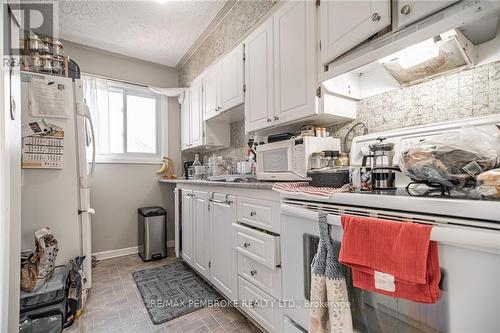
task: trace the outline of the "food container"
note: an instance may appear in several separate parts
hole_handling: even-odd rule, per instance
[[[478,175],[477,180],[477,185],[476,189],[478,193],[485,197],[488,197],[500,199],[500,168],[496,168],[498,169],[493,169],[482,173]]]
[[[324,168],[311,170],[306,175],[312,179],[309,181],[309,185],[316,187],[330,187],[339,188],[344,185],[349,183],[349,169],[341,167],[328,167]]]
[[[326,157],[325,152],[315,152],[311,154],[310,167],[310,169],[318,169],[323,168],[328,166],[329,158]]]
[[[54,40],[51,45],[51,53],[55,56],[61,56],[61,58],[64,54],[63,48],[63,44],[58,40]]]
[[[339,158],[340,166],[345,166],[345,167],[349,166],[349,154],[347,153],[340,153]]]
[[[39,71],[48,73],[52,73],[52,57],[48,55],[41,55],[40,58],[40,67]]]
[[[240,174],[249,174],[252,172],[251,167],[251,162],[247,161],[239,161],[241,162],[237,162],[237,173]]]
[[[35,54],[34,54],[29,57],[26,58],[29,58],[29,64],[30,70],[37,72],[41,71],[42,66],[42,62],[39,55]]]
[[[62,75],[64,74],[64,59],[63,57],[55,56],[53,57],[52,58],[52,72],[53,74]]]
[[[37,53],[41,53],[44,49],[45,51],[45,43],[35,34],[31,34],[29,38],[28,47],[29,45],[29,50]]]

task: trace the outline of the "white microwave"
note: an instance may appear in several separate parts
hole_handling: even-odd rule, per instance
[[[307,179],[307,172],[310,168],[310,157],[312,153],[327,150],[336,150],[340,151],[340,140],[332,137],[298,137],[287,140],[261,145],[257,147],[257,165],[256,172],[258,180],[293,181],[303,181]]]

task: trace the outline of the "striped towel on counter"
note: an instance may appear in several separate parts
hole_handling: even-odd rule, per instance
[[[319,187],[309,186],[308,182],[291,182],[287,183],[278,183],[274,184],[272,189],[277,192],[284,194],[298,194],[313,198],[330,198],[332,194],[342,192],[349,192],[350,188],[350,184],[346,184],[339,188],[329,187]]]

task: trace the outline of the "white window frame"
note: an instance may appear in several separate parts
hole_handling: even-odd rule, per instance
[[[123,143],[124,153],[106,153],[96,152],[96,163],[101,164],[162,164],[162,156],[168,156],[168,150],[167,134],[168,128],[168,100],[165,96],[152,92],[146,87],[122,82],[111,79],[107,79],[108,91],[120,91],[123,95],[123,125],[124,141]],[[153,98],[156,100],[156,153],[139,153],[127,152],[127,110],[126,106],[127,100],[126,95]],[[87,76],[94,76],[90,74],[84,74]]]

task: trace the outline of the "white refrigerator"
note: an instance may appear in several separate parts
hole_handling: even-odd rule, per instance
[[[25,162],[34,159],[54,158],[30,153],[39,148],[28,147],[25,140],[27,133],[23,133],[22,205],[21,215],[22,249],[34,249],[34,231],[43,227],[49,227],[58,242],[59,250],[56,265],[65,264],[77,255],[86,255],[83,268],[90,286],[92,282],[91,269],[92,265],[91,219],[94,212],[90,205],[90,192],[89,175],[93,172],[95,157],[95,143],[92,122],[88,108],[84,101],[82,80],[74,80],[70,78],[22,72],[21,77],[21,99],[22,111],[21,118],[22,124],[44,119],[50,126],[64,131],[62,142],[62,155],[60,165],[41,168]],[[25,153],[29,149],[30,154]]]

